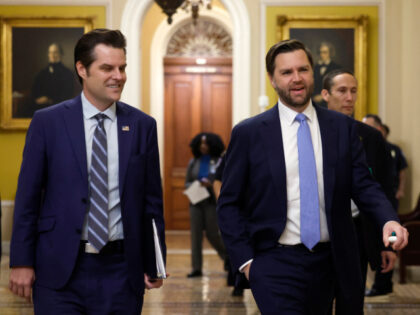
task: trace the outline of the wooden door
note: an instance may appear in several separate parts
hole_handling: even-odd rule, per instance
[[[192,157],[189,145],[192,138],[200,132],[213,132],[219,134],[227,146],[229,140],[232,124],[232,83],[231,58],[217,58],[207,59],[206,65],[196,65],[196,58],[165,58],[165,115],[164,136],[165,140],[164,163],[164,197],[166,225],[168,229],[189,229],[189,205],[187,197],[183,194],[187,164]]]

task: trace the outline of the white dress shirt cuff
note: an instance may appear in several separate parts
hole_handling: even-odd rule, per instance
[[[242,265],[240,266],[239,270],[242,274],[244,271],[242,270],[254,260],[252,259],[249,260]]]

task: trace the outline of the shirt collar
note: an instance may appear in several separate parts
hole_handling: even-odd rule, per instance
[[[101,112],[91,103],[89,101],[84,94],[82,90],[81,96],[83,115],[85,119],[91,119],[96,115]],[[102,113],[106,115],[107,117],[113,121],[116,119],[116,103],[114,102],[113,104],[104,111]]]
[[[298,113],[298,112],[295,111],[291,109],[282,103],[280,99],[278,101],[279,114],[281,118],[282,121],[286,122],[287,125],[292,125]],[[305,109],[303,113],[308,119],[308,120],[312,122],[314,120],[316,113],[315,114],[315,109],[312,104],[312,103],[311,99],[310,102],[306,109]]]

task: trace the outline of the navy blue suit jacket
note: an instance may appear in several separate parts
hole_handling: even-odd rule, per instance
[[[232,130],[231,141],[226,154],[226,164],[223,176],[221,193],[218,204],[218,212],[219,226],[234,268],[237,269],[259,252],[275,247],[285,227],[287,216],[287,202],[285,162],[278,108],[275,107],[257,116],[241,122]],[[367,209],[370,216],[381,226],[389,220],[399,220],[379,185],[373,179],[366,164],[364,151],[357,133],[356,125],[354,120],[339,113],[315,106],[319,123],[322,142],[324,191],[327,224],[332,246],[333,261],[340,286],[346,294],[351,294],[356,288],[361,295],[361,275],[357,244],[350,209],[350,197],[354,200],[360,209]]]
[[[66,284],[74,268],[79,249],[83,222],[88,209],[89,194],[87,160],[81,97],[75,98],[36,112],[28,130],[16,195],[13,230],[11,243],[10,266],[34,266],[36,279],[40,285],[55,288],[61,288]],[[117,115],[119,162],[119,186],[124,237],[125,254],[131,285],[140,294],[144,289],[144,271],[153,277],[156,273],[153,246],[151,218],[155,219],[164,251],[164,229],[162,196],[156,126],[155,120],[142,112],[124,103],[117,102]]]

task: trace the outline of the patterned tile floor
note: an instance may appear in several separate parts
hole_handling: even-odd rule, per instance
[[[204,274],[203,278],[187,279],[186,275],[190,270],[189,239],[189,234],[182,232],[169,232],[167,237],[168,253],[168,271],[171,275],[169,279],[165,281],[164,287],[158,290],[147,291],[142,314],[151,315],[205,314],[234,315],[238,314],[253,315],[259,313],[250,291],[246,290],[243,297],[231,297],[231,288],[226,286],[226,275],[223,269],[223,264],[206,241],[204,248]],[[394,293],[386,296],[365,299],[365,314],[372,315],[403,315],[420,314],[420,267],[411,267],[408,271],[408,284],[402,285],[398,284],[397,276],[394,277]],[[0,276],[0,315],[33,315],[31,305],[11,294],[7,287],[9,272],[8,268],[9,256],[3,256],[1,261]],[[368,286],[370,286],[373,274],[369,273],[368,278]]]

